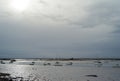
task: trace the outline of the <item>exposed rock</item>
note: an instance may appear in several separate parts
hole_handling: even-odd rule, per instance
[[[85,75],[88,77],[99,77],[96,75]]]

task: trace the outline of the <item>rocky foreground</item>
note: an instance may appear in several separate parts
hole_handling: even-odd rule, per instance
[[[8,73],[0,73],[0,81],[31,81],[29,80],[24,80],[24,78],[22,77],[13,77]]]
[[[40,81],[53,81],[49,79],[46,79],[44,76],[44,79],[40,80],[35,77],[31,80],[30,78],[24,79],[26,78],[20,77],[13,77],[8,73],[0,73],[0,81],[37,81],[35,80]],[[96,75],[84,75],[87,77],[99,77]],[[91,80],[86,80],[89,81]]]

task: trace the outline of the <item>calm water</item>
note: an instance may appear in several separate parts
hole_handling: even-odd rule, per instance
[[[70,62],[66,61],[58,61],[64,66],[54,66],[54,65],[56,61],[48,61],[32,60],[28,60],[18,59],[17,61],[11,64],[9,64],[9,61],[5,61],[4,60],[5,64],[0,64],[0,72],[5,73],[9,73],[14,77],[23,77],[27,79],[29,78],[34,81],[120,81],[120,68],[113,68],[116,64],[120,64],[120,61],[100,61],[103,63],[99,65],[97,65],[99,64],[94,62],[96,61],[69,61],[73,63],[73,65],[65,65]],[[86,77],[86,75],[96,75],[99,77]],[[45,65],[47,66],[42,65],[45,63],[49,63],[52,65]],[[28,65],[34,61],[36,63],[33,65]]]

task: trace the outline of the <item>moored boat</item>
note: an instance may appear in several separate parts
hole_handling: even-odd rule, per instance
[[[64,66],[59,62],[55,62],[54,66]]]

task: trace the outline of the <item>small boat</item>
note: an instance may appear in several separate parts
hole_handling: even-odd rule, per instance
[[[117,65],[113,66],[113,68],[120,68],[120,65],[119,64],[115,64]]]
[[[103,63],[99,60],[95,60],[97,61],[94,61],[95,66],[100,67],[102,67]]]
[[[15,59],[11,59],[9,63],[12,63],[16,61]]]
[[[103,63],[99,60],[95,60],[97,61],[94,61],[94,63]]]
[[[0,62],[1,64],[5,64],[6,63],[1,60]]]
[[[72,65],[74,63],[70,62],[68,63],[65,64],[67,65]]]
[[[45,63],[42,65],[46,66],[47,65],[51,65],[51,63]]]
[[[57,62],[53,65],[56,66],[64,66],[59,62]]]
[[[34,62],[31,63],[31,64],[28,65],[34,65],[36,63]]]

